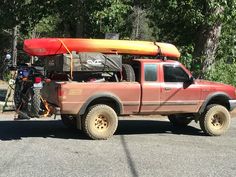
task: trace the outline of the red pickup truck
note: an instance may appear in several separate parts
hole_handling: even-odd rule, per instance
[[[194,79],[189,71],[179,62],[170,60],[144,59],[135,59],[128,65],[124,65],[127,70],[126,77],[132,78],[131,81],[124,81],[129,79],[123,77],[123,81],[114,82],[103,80],[96,82],[92,80],[88,81],[52,81],[46,84],[41,91],[43,97],[50,105],[53,109],[55,113],[60,113],[63,121],[66,125],[71,127],[75,126],[85,132],[91,139],[106,139],[112,136],[116,130],[118,125],[118,116],[133,115],[166,115],[174,126],[187,126],[192,120],[199,121],[201,129],[208,135],[215,136],[224,134],[230,125],[231,118],[229,112],[233,110],[236,106],[236,92],[235,87],[219,83],[202,80]]]

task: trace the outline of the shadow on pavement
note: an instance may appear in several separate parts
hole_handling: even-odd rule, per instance
[[[22,121],[15,121],[0,121],[0,140],[20,140],[21,138],[34,137],[52,138],[69,139],[89,139],[81,131],[77,130],[71,130],[65,127],[60,120],[42,120],[36,121],[38,120]],[[186,135],[199,136],[203,135],[200,129],[193,127],[189,126],[185,128],[179,129],[172,126],[169,122],[154,120],[120,120],[118,128],[115,134],[118,135],[142,134],[179,134]]]
[[[32,137],[50,138],[69,139],[87,139],[87,137],[78,130],[70,130],[64,126],[60,120],[42,120],[36,121],[38,120],[21,121],[17,121],[11,120],[13,121],[0,121],[0,140],[6,141],[9,140],[19,140],[23,138]]]
[[[159,133],[168,134],[177,134],[188,135],[197,136],[204,135],[200,129],[191,126],[191,125],[184,128],[179,128],[172,126],[172,124],[168,121],[148,120],[120,120],[119,122],[119,126],[116,132],[117,135],[121,135],[138,134],[161,134]]]

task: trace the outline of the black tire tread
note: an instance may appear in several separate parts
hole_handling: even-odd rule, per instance
[[[127,64],[122,64],[122,68],[123,80],[125,80],[129,82],[135,82],[135,74],[133,69],[131,65]]]
[[[30,110],[29,108],[28,112],[29,110],[29,115],[32,117],[39,117],[39,113],[41,104],[41,96],[40,89],[34,89],[31,91],[32,97]]]
[[[18,79],[16,79],[14,91],[14,103],[16,111],[17,110],[17,108],[18,110],[21,105],[22,100],[20,99],[22,99],[21,96],[20,87],[20,83]]]

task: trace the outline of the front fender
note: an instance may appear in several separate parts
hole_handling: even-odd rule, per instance
[[[227,101],[229,105],[229,100],[231,100],[230,96],[226,93],[222,92],[215,92],[215,93],[208,95],[208,97],[206,99],[203,103],[199,110],[199,113],[202,114],[205,110],[208,105],[212,103],[211,102],[214,100],[218,100],[218,99],[223,102],[223,101]],[[214,103],[214,101],[212,104],[217,104],[217,102]],[[227,108],[230,109],[230,107]]]

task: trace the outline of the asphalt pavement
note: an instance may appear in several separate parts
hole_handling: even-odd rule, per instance
[[[85,176],[104,177],[136,177],[140,176],[167,177],[199,177],[236,177],[236,119],[232,119],[232,124],[227,134],[219,137],[211,137],[203,135],[198,125],[193,122],[190,126],[184,129],[174,129],[165,117],[156,119],[148,117],[121,119],[116,133],[111,139],[103,141],[98,141],[90,140],[79,131],[73,131],[68,129],[62,124],[60,120],[46,119],[23,121],[14,121],[12,113],[0,114],[0,177],[81,177]]]

